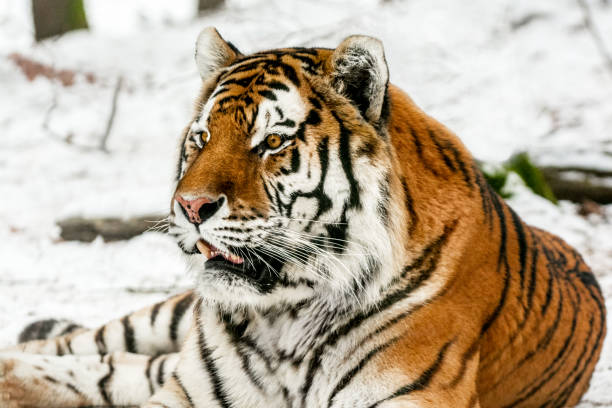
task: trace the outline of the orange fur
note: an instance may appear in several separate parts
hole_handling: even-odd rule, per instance
[[[545,405],[568,406],[576,404],[585,391],[598,358],[605,333],[605,312],[601,295],[589,270],[577,253],[558,238],[524,224],[494,192],[490,191],[470,154],[454,134],[423,112],[399,88],[389,85],[390,114],[386,128],[392,144],[391,192],[405,213],[405,229],[401,232],[406,265],[410,265],[424,248],[447,230],[449,238],[440,252],[435,275],[445,282],[443,291],[426,305],[408,316],[397,331],[404,330],[402,339],[376,358],[383,376],[386,371],[423,372],[440,356],[440,368],[423,389],[411,394],[411,398],[428,401],[434,406],[528,407]],[[228,136],[206,147],[206,154],[197,155],[177,189],[180,194],[216,194],[224,188],[245,208],[256,208],[264,214],[268,204],[258,180],[260,172],[274,172],[288,163],[288,153],[279,154],[263,168],[259,168],[244,145],[245,123],[232,112],[219,109],[213,112],[216,133]],[[384,166],[383,144],[342,97],[329,92],[326,80],[302,73],[299,60],[282,54],[283,62],[292,65],[299,74],[305,101],[316,90],[325,97],[328,109],[343,117],[353,132],[362,135],[351,149],[355,157],[363,156]],[[321,124],[311,129],[309,135],[315,139],[338,133],[324,108]],[[332,50],[318,49],[318,58],[328,76]],[[565,258],[566,265],[553,266],[555,256]],[[205,85],[201,100],[208,99],[210,88]],[[252,75],[253,71],[246,71],[237,77]],[[223,160],[231,155],[233,166]]]

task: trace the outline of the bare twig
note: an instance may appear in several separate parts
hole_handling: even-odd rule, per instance
[[[109,115],[105,132],[100,142],[100,151],[108,152],[107,146],[107,142],[112,128],[116,112],[118,97],[120,91],[122,86],[123,81],[123,77],[119,76],[116,83],[113,93],[111,108],[110,114]]]
[[[49,125],[53,111],[57,108],[57,101],[58,97],[57,94],[57,90],[53,86],[53,93],[51,102],[45,113],[43,120],[42,127],[46,131],[52,136],[58,139],[65,141],[63,138],[51,130],[50,125]]]
[[[604,64],[612,75],[612,56],[608,51],[599,31],[592,17],[591,10],[586,0],[576,0],[578,4],[581,8],[583,12],[584,19],[584,23],[586,27],[591,35],[600,54],[604,61]]]

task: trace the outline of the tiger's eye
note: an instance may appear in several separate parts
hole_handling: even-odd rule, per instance
[[[275,149],[279,147],[282,143],[282,139],[280,135],[276,134],[271,134],[266,137],[266,143],[268,148],[271,149]]]
[[[202,130],[196,130],[193,135],[193,139],[198,147],[198,148],[202,149],[209,139],[209,135],[208,131]]]

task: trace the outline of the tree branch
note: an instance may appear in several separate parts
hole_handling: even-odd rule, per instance
[[[576,0],[583,12],[584,19],[584,23],[586,27],[591,35],[600,54],[604,61],[604,64],[612,75],[612,57],[608,51],[599,31],[593,20],[591,10],[586,0]]]
[[[108,153],[107,143],[113,124],[116,113],[118,98],[119,93],[121,89],[123,81],[123,76],[118,76],[113,93],[112,101],[111,106],[111,110],[108,118],[105,132],[100,142],[100,150]]]

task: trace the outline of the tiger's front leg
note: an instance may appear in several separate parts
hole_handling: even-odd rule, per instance
[[[192,323],[193,308],[197,296],[192,290],[173,297],[167,300],[112,321],[94,330],[80,329],[59,337],[28,341],[1,352],[19,352],[60,356],[67,355],[100,355],[120,351],[153,356],[178,351]],[[44,336],[48,333],[43,332],[38,336]]]
[[[61,408],[88,406],[112,406],[139,405],[145,402],[171,375],[178,361],[178,353],[165,354],[154,357],[122,352],[116,352],[102,356],[50,356],[21,353],[0,353],[0,406],[8,408],[34,407]]]

